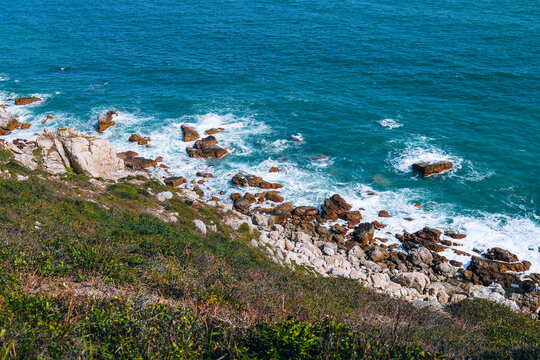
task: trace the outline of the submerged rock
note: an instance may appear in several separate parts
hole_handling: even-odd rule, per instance
[[[112,110],[107,112],[100,115],[98,119],[97,131],[101,133],[102,132],[106,130],[108,128],[115,125],[116,123],[113,119],[114,116],[118,116],[118,112],[116,110]]]
[[[449,170],[453,167],[453,163],[448,161],[442,161],[438,162],[430,163],[424,162],[416,163],[412,165],[413,170],[419,173],[425,177],[429,176],[433,174],[440,173],[444,171]]]

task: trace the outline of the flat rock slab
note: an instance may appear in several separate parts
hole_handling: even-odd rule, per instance
[[[445,171],[449,170],[453,167],[453,163],[448,161],[439,161],[441,162],[428,163],[424,162],[416,163],[412,165],[412,169],[420,174],[425,177]]]

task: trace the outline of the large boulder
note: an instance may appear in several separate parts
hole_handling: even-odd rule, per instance
[[[200,137],[198,133],[193,127],[183,124],[181,127],[183,133],[184,139],[185,142],[189,142],[197,140]]]
[[[344,212],[351,210],[351,206],[338,194],[335,194],[329,198],[325,200],[324,204],[321,207],[321,215],[327,219],[334,220],[341,216]]]
[[[98,119],[97,131],[101,133],[102,132],[106,130],[108,128],[116,124],[117,123],[113,120],[114,116],[118,116],[118,112],[116,110],[112,110],[107,112],[100,115]]]
[[[115,148],[106,140],[99,137],[86,135],[79,131],[68,128],[59,128],[56,133],[48,130],[38,136],[37,141],[38,146],[42,148],[42,157],[44,169],[52,173],[61,173],[66,171],[66,167],[71,167],[76,173],[85,174],[92,177],[100,177],[106,179],[117,179],[126,176],[130,174],[127,170],[122,159],[118,157]]]
[[[310,217],[318,215],[319,211],[316,207],[312,206],[300,206],[298,207],[297,207],[293,210],[292,214],[297,216],[300,217]]]
[[[15,101],[15,105],[26,105],[35,102],[40,101],[43,99],[36,97],[22,97],[20,98],[16,98]]]
[[[403,273],[399,273],[391,279],[393,281],[406,287],[416,289],[419,293],[423,293],[424,289],[430,285],[430,280],[428,276],[422,273],[418,272],[405,272]]]
[[[373,242],[373,240],[375,228],[373,224],[368,222],[364,222],[366,223],[361,223],[354,229],[353,236],[353,240],[363,245],[365,245]]]
[[[243,187],[256,187],[264,189],[278,189],[283,187],[283,185],[275,183],[271,183],[262,179],[262,178],[254,175],[241,173],[237,173],[232,179],[232,182],[237,185]]]
[[[0,129],[1,129],[9,131],[13,130],[21,124],[6,110],[2,107],[0,107]]]
[[[402,243],[405,249],[408,250],[421,247],[422,246],[432,251],[438,252],[443,251],[447,248],[440,243],[440,237],[442,233],[437,230],[426,227],[421,230],[416,232],[413,235],[405,231],[403,235],[397,236]]]
[[[430,163],[424,162],[416,163],[412,165],[413,170],[425,177],[448,170],[449,170],[453,167],[453,163],[448,161],[441,161],[437,162]]]
[[[517,273],[526,271],[530,269],[531,263],[527,261],[517,262],[506,262],[482,258],[473,256],[467,270],[462,274],[465,279],[472,281],[475,283],[488,285],[495,281],[506,287],[510,287],[514,284],[520,286],[522,283],[521,276]]]
[[[433,260],[433,257],[431,253],[427,248],[423,247],[418,247],[420,248],[411,249],[408,253],[409,260],[410,260],[412,264],[416,265],[425,264],[431,264]]]
[[[512,253],[507,250],[497,247],[489,249],[486,253],[482,254],[486,258],[492,260],[496,260],[506,262],[517,262],[520,260],[519,259],[516,255]]]

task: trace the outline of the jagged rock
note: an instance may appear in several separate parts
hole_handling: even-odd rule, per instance
[[[517,262],[519,261],[518,257],[507,250],[497,247],[488,250],[483,256],[488,259],[492,260],[496,260],[506,262]]]
[[[462,234],[452,231],[448,231],[447,229],[444,234],[449,237],[453,238],[454,239],[462,239],[466,237],[466,234]]]
[[[247,199],[241,197],[234,200],[234,209],[241,213],[245,213],[244,214],[248,212],[251,205],[251,202]]]
[[[345,235],[348,231],[348,229],[343,226],[342,226],[338,224],[334,224],[330,229],[333,233],[341,235]]]
[[[318,215],[319,211],[316,207],[312,206],[300,206],[293,209],[292,214],[301,217],[315,216]]]
[[[272,167],[270,168],[270,172],[276,173],[274,172],[280,172],[280,169],[277,167]]]
[[[226,155],[228,152],[227,150],[217,145],[218,143],[217,139],[213,136],[209,136],[207,137],[196,141],[193,148],[189,147],[186,149],[190,157],[195,158],[220,158]]]
[[[37,97],[23,97],[19,98],[16,98],[15,101],[15,105],[26,105],[34,102],[41,101],[42,101],[42,99]]]
[[[116,179],[127,176],[131,174],[125,169],[124,162],[118,157],[115,148],[106,140],[99,137],[86,135],[79,131],[68,128],[59,128],[56,133],[47,130],[38,136],[37,141],[38,146],[42,148],[42,153],[43,167],[48,171],[52,173],[64,173],[66,167],[72,167],[76,173],[85,174],[92,177],[100,177],[106,179]]]
[[[378,216],[380,217],[384,217],[386,218],[391,217],[389,213],[387,213],[389,212],[385,210],[381,210],[380,212],[379,210]]]
[[[340,216],[340,218],[344,220],[349,222],[349,224],[354,225],[358,224],[362,218],[362,215],[360,211],[344,211]]]
[[[27,129],[31,127],[31,124],[29,123],[23,123],[20,125],[20,129],[25,130],[23,129]]]
[[[453,162],[443,161],[438,162],[430,163],[425,162],[417,163],[412,165],[413,170],[419,173],[425,177],[451,169],[453,166]]]
[[[165,179],[164,178],[164,182],[167,186],[174,187],[178,187],[187,181],[184,178],[184,177],[179,176],[181,177],[172,176],[174,177],[169,177]]]
[[[148,137],[146,137],[146,138],[136,134],[132,134],[129,138],[128,140],[131,142],[135,142],[139,144],[137,145],[145,145],[152,140]]]
[[[409,256],[409,260],[415,265],[423,264],[427,264],[429,265],[433,261],[433,257],[431,253],[428,249],[424,247],[420,247],[420,248],[411,249],[408,253]]]
[[[269,226],[268,225],[268,220],[267,216],[264,215],[259,213],[256,213],[252,215],[252,221],[255,225],[265,227]]]
[[[225,129],[221,127],[217,128],[212,128],[205,131],[205,134],[209,135],[213,135],[220,132],[224,131]]]
[[[531,263],[527,261],[518,262],[511,263],[491,260],[473,256],[469,265],[466,271],[462,273],[463,277],[475,283],[488,285],[495,281],[496,281],[506,287],[510,287],[512,284],[521,285],[520,275],[516,273],[529,270]]]
[[[19,126],[20,124],[9,112],[2,107],[0,107],[0,129],[2,129],[5,131],[9,131],[13,130]]]
[[[405,249],[408,250],[422,246],[427,248],[432,251],[439,252],[445,250],[447,246],[440,244],[440,238],[441,232],[435,229],[431,229],[426,226],[424,229],[413,234],[405,232],[402,236],[397,236],[402,243]]]
[[[419,293],[423,293],[424,289],[429,286],[431,282],[428,276],[422,273],[418,272],[407,272],[403,273],[399,273],[391,279],[393,281],[407,287],[416,289]]]
[[[353,240],[361,244],[368,244],[372,242],[373,242],[374,233],[375,229],[374,225],[371,223],[366,223],[360,223],[355,229],[353,233]]]
[[[194,128],[184,124],[180,126],[183,132],[184,140],[185,142],[189,142],[197,140],[200,137],[198,133]]]
[[[278,189],[284,187],[280,184],[267,182],[260,177],[254,175],[241,173],[237,173],[232,179],[232,182],[237,185],[243,187],[247,187],[249,186],[254,187],[258,187],[264,189]]]
[[[280,203],[284,201],[284,198],[281,196],[276,192],[267,192],[266,195],[266,200],[269,201],[273,202]]]
[[[340,195],[336,194],[325,200],[324,204],[321,207],[321,215],[327,219],[334,220],[338,218],[342,214],[347,211],[351,210],[351,205],[349,205]]]
[[[118,112],[116,110],[112,110],[105,113],[101,114],[98,119],[97,131],[101,133],[102,132],[106,130],[108,128],[116,124],[116,123],[113,119],[114,116],[118,116]]]

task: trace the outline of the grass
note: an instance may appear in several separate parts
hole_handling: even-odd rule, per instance
[[[116,184],[93,185],[82,177],[43,177],[9,164],[14,162],[0,153],[0,167],[31,175],[27,181],[0,179],[0,358],[80,358],[87,359],[132,358],[313,359],[429,359],[442,358],[531,359],[538,355],[540,328],[537,322],[488,301],[467,301],[454,305],[444,312],[414,307],[408,303],[377,294],[350,279],[317,277],[300,268],[294,271],[274,264],[259,250],[248,246],[253,235],[246,225],[235,231],[219,222],[221,215],[214,209],[185,202],[176,197],[161,204],[148,192],[175,191],[154,181],[127,179]],[[203,238],[197,235],[192,224],[195,219],[218,224],[218,231]],[[166,223],[151,214],[162,206],[169,212],[178,212],[178,223]]]

